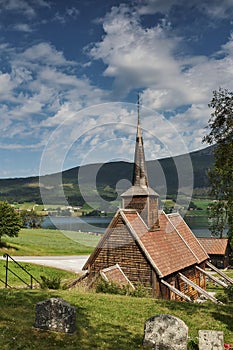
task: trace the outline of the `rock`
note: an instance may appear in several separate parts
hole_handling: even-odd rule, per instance
[[[204,330],[199,330],[199,350],[223,350],[224,348],[224,334],[222,331]]]
[[[162,314],[160,315],[154,316],[150,318],[145,322],[144,335],[143,345],[152,347],[153,349],[160,350],[187,350],[188,328],[186,324],[180,319],[170,315],[166,314]]]
[[[61,298],[51,298],[45,301],[39,302],[36,306],[36,314],[35,327],[41,329],[58,332],[69,333],[74,333],[76,330],[76,310],[74,306],[72,306]]]

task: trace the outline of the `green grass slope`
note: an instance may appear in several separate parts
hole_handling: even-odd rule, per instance
[[[2,236],[2,241],[4,244],[0,247],[0,254],[8,253],[10,255],[34,255],[38,256],[55,255],[81,255],[90,254],[95,246],[96,246],[100,238],[99,236],[93,235],[86,233],[77,232],[73,231],[63,231],[47,229],[22,229],[17,237]]]
[[[201,305],[176,302],[168,302],[145,298],[137,298],[115,295],[107,295],[81,292],[77,290],[67,291],[50,291],[34,290],[30,291],[26,290],[15,291],[9,290],[0,290],[0,303],[1,307],[0,318],[0,332],[1,350],[39,350],[43,349],[50,350],[64,349],[69,350],[88,350],[92,349],[101,350],[126,350],[145,349],[142,344],[144,329],[144,322],[150,317],[159,314],[168,314],[179,317],[189,326],[189,349],[195,349],[192,344],[197,344],[198,329],[206,329],[224,331],[224,342],[232,343],[233,319],[233,310],[232,306],[217,305],[207,302]],[[36,304],[52,296],[61,297],[76,307],[77,315],[77,333],[69,335],[38,330],[34,328]]]

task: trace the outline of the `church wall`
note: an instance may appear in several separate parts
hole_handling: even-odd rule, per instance
[[[158,225],[158,199],[153,196],[154,197],[142,196],[134,196],[133,198],[129,197],[130,198],[124,198],[123,205],[124,209],[136,209],[142,218],[149,228],[153,226],[153,225],[157,223]]]
[[[144,256],[142,251],[128,231],[125,225],[121,222],[117,224],[116,228],[111,231],[109,236],[101,248],[98,255],[91,265],[89,271],[91,274],[95,274],[99,273],[103,269],[112,266],[118,263],[129,280],[135,285],[141,283],[146,287],[151,289],[152,283],[152,270],[148,262]]]
[[[188,296],[193,300],[197,299],[199,295],[196,289],[189,285],[180,278],[178,274],[174,274],[174,275],[167,276],[164,280],[173,286],[184,294]],[[204,289],[206,289],[206,279],[204,274],[195,268],[195,266],[193,266],[180,271],[179,272],[181,273],[191,281],[197,285]],[[165,286],[161,284],[161,289],[160,287],[161,294],[160,296],[164,299],[182,301],[182,298],[171,291]],[[203,263],[198,265],[199,267],[203,269],[205,268],[205,264]]]

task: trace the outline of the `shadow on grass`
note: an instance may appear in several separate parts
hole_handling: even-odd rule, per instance
[[[63,297],[60,292],[42,291],[38,290],[29,291],[23,290],[19,291],[9,290],[0,290],[0,305],[4,305],[0,317],[1,350],[32,350],[30,349],[40,350],[43,348],[51,350],[65,349],[68,350],[87,350],[91,349],[108,350],[127,350],[144,349],[142,346],[142,336],[122,325],[120,320],[107,322],[100,314],[93,316],[91,307],[82,304],[81,300],[77,295],[77,300],[70,303],[76,307],[76,319],[77,332],[74,334],[67,334],[34,329],[36,304],[51,297]],[[69,298],[65,299],[69,302]]]
[[[219,321],[226,325],[229,330],[233,332],[233,304],[226,304],[225,306],[224,304],[224,309],[221,308],[221,310],[217,310],[213,312],[212,313],[212,317],[218,321]]]
[[[19,249],[18,248],[14,246],[12,246],[5,242],[1,241],[0,244],[0,249],[3,249],[4,251],[7,250],[15,251]]]
[[[142,346],[144,322],[147,318],[159,313],[168,313],[180,318],[190,327],[190,334],[196,340],[198,330],[201,325],[206,327],[207,324],[213,329],[218,326],[218,323],[226,326],[229,331],[228,338],[233,326],[233,305],[218,305],[208,302],[201,305],[189,303],[158,301],[158,303],[150,303],[149,300],[145,300],[145,304],[148,304],[143,311],[137,312],[132,312],[132,308],[136,305],[138,307],[144,307],[144,302],[135,303],[137,300],[122,297],[113,298],[100,295],[76,293],[68,291],[30,290],[0,290],[0,303],[1,307],[0,320],[1,350],[39,350],[43,349],[56,350],[62,349],[71,350],[87,350],[91,349],[102,350],[125,350],[146,349]],[[67,334],[34,329],[36,304],[51,297],[62,297],[68,302],[76,308],[76,319],[77,332],[74,334]],[[205,318],[207,323],[202,323]],[[141,317],[141,313],[146,316]]]

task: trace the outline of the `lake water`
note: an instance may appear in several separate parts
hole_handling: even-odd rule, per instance
[[[42,225],[43,228],[56,229],[67,231],[95,232],[96,233],[104,233],[104,232],[111,220],[111,218],[107,217],[90,217],[86,216],[82,217],[51,217],[47,216]],[[197,237],[209,237],[212,235],[208,229],[208,223],[206,217],[189,217],[185,219],[187,223]]]

